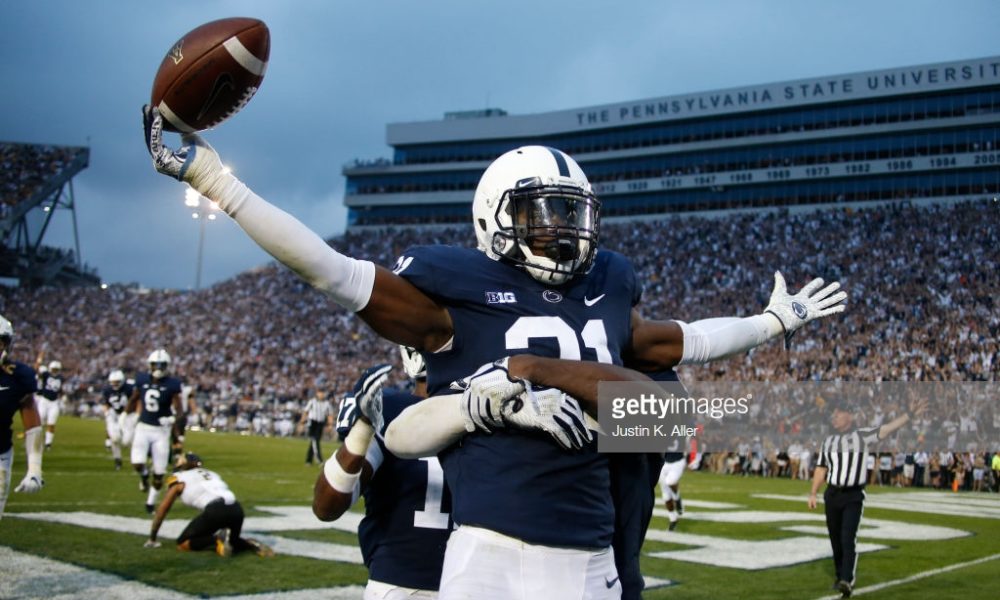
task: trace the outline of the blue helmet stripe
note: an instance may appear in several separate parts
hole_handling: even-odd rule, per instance
[[[552,154],[557,164],[558,171],[560,176],[566,177],[570,176],[569,168],[564,155],[561,151],[551,148],[547,148]]]

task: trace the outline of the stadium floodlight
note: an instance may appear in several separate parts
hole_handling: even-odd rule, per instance
[[[189,207],[199,207],[201,195],[194,189],[188,186],[185,191],[185,205]]]
[[[196,271],[195,288],[200,290],[203,258],[203,251],[205,232],[205,225],[206,221],[214,221],[217,217],[216,212],[220,210],[216,203],[204,197],[191,187],[187,187],[185,191],[185,198],[184,202],[186,206],[194,209],[191,215],[192,219],[199,221],[199,236],[198,249],[196,263]],[[229,173],[228,166],[224,170]]]

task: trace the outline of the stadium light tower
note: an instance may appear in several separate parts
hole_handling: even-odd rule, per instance
[[[193,209],[191,216],[194,219],[199,221],[199,238],[196,265],[196,269],[195,290],[200,289],[202,272],[203,258],[203,252],[205,233],[205,229],[207,221],[214,221],[217,217],[216,213],[219,209],[217,205],[201,195],[195,190],[189,187],[185,193],[185,205]]]

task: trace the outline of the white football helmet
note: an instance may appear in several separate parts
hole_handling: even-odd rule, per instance
[[[60,361],[54,360],[49,363],[48,367],[48,371],[54,375],[59,374],[61,371],[62,366]]]
[[[117,390],[121,387],[124,382],[124,375],[123,371],[119,370],[113,370],[109,373],[108,380],[109,384],[113,390]]]
[[[151,376],[155,379],[160,379],[166,376],[169,370],[171,358],[165,349],[155,349],[149,356],[147,360],[149,364]]]
[[[415,380],[427,378],[427,373],[426,364],[421,353],[414,348],[402,345],[399,346],[402,358],[403,367],[408,376]]]
[[[0,349],[0,362],[5,362],[8,356],[8,352],[13,342],[14,332],[12,325],[7,319],[0,315],[0,345],[3,345]]]
[[[496,261],[503,258],[523,266],[532,277],[543,284],[561,285],[576,275],[589,271],[596,253],[599,231],[599,203],[584,172],[572,158],[559,150],[542,146],[526,146],[504,153],[488,167],[480,179],[473,201],[473,217],[479,248]]]

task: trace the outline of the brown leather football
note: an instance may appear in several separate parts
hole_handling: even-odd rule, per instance
[[[215,127],[242,109],[259,89],[266,70],[270,47],[269,31],[265,23],[257,19],[236,17],[209,22],[187,33],[174,44],[164,58],[155,77],[152,90],[151,104],[158,108],[164,119],[164,129],[179,132],[195,132]]]

